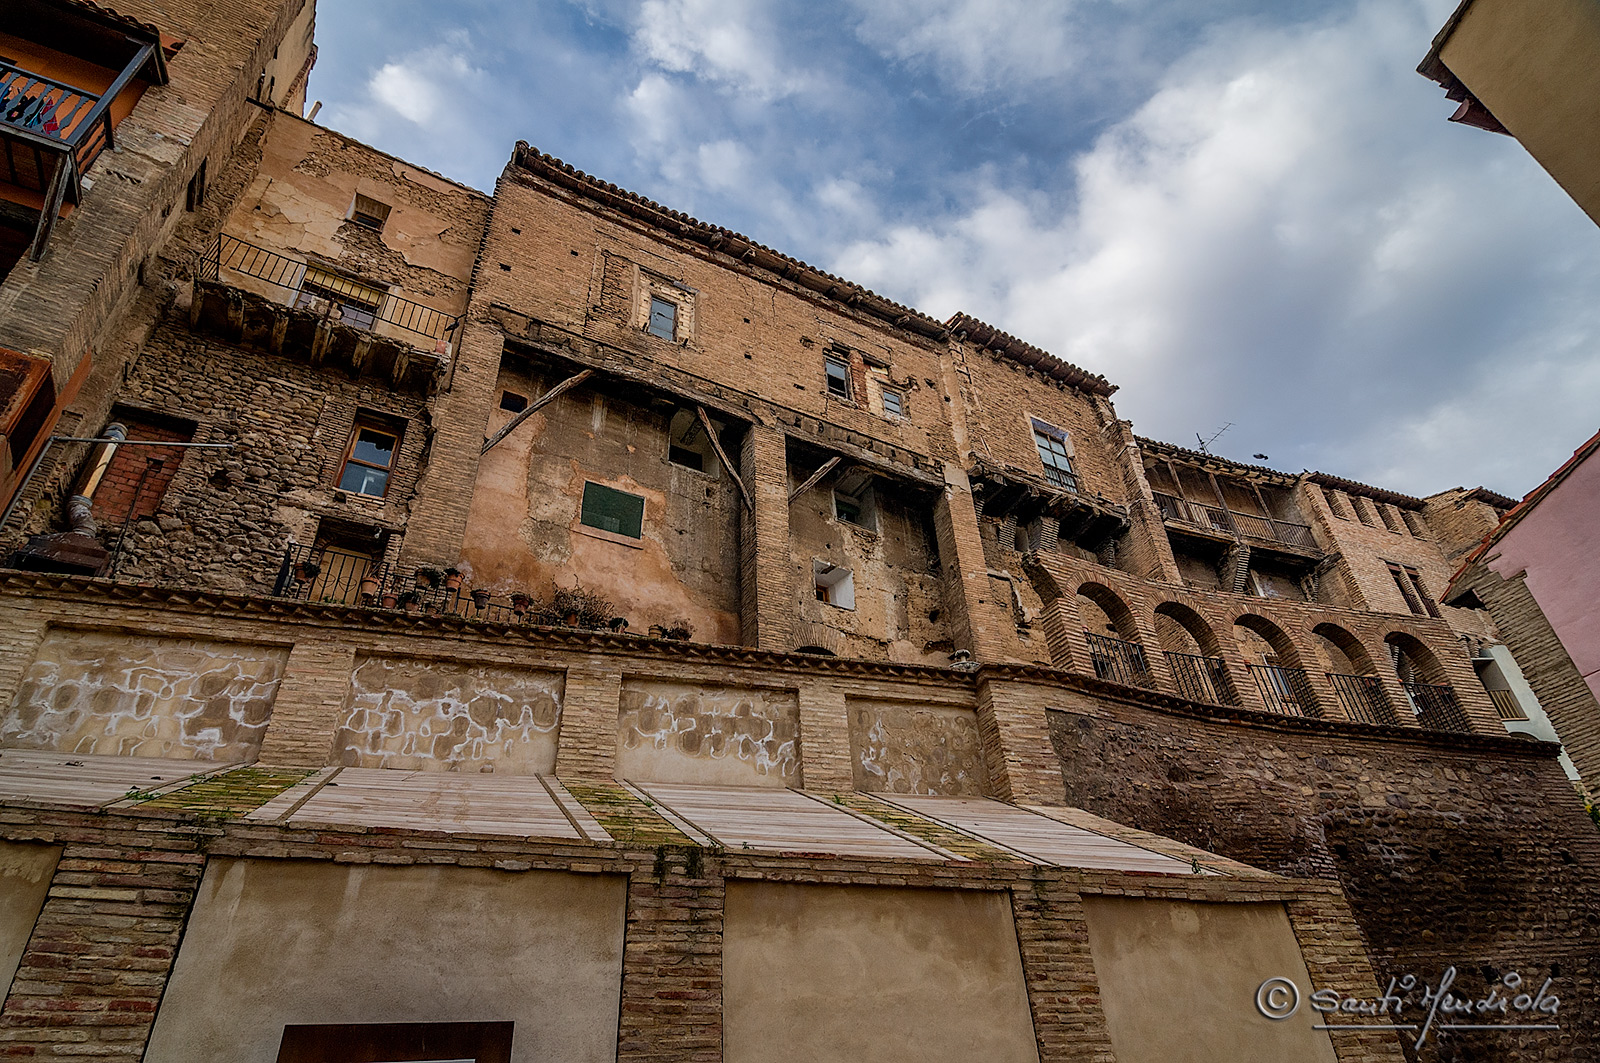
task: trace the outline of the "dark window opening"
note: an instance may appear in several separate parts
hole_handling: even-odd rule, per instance
[[[851,389],[849,364],[843,359],[835,356],[828,356],[825,361],[826,383],[828,393],[839,398],[849,399],[852,393]]]
[[[665,340],[672,341],[676,339],[677,316],[678,308],[675,303],[652,295],[650,302],[650,310],[647,330],[652,334]]]
[[[528,400],[525,396],[509,391],[503,391],[499,403],[499,408],[514,413],[519,413],[527,408]]]
[[[384,497],[387,491],[400,437],[395,432],[358,418],[347,449],[338,485],[340,489],[372,497]]]
[[[885,388],[882,393],[884,412],[887,416],[900,417],[905,416],[904,396],[902,392],[893,389]]]
[[[192,212],[201,208],[204,203],[206,188],[207,161],[203,160],[187,185],[185,211]]]
[[[591,482],[585,482],[580,521],[583,525],[611,533],[637,539],[642,537],[642,523],[645,501],[642,497]]]
[[[669,445],[669,459],[672,463],[699,471],[704,471],[704,456],[698,452],[690,450],[674,445]]]
[[[391,210],[390,205],[357,193],[351,210],[350,220],[366,228],[380,232],[384,229]]]
[[[678,407],[671,416],[668,426],[668,460],[673,464],[706,473],[714,473],[718,467],[715,451],[696,410],[692,408]],[[725,448],[728,444],[726,426],[716,419],[712,419],[712,424]]]
[[[426,1061],[469,1061],[473,1063],[510,1063],[514,1022],[478,1022],[474,1023],[428,1023],[299,1025],[285,1026],[276,1063],[408,1063]]]

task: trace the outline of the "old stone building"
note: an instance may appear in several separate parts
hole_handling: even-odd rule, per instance
[[[110,111],[118,149],[61,163],[77,198],[34,206],[33,233],[0,285],[0,345],[14,361],[0,549],[0,1054],[31,1059],[460,1060],[1365,1061],[1595,1059],[1599,840],[1551,744],[1508,735],[1505,722],[1546,698],[1537,668],[1523,678],[1485,609],[1439,600],[1474,532],[1447,494],[1424,500],[1322,474],[1288,474],[1142,438],[1114,410],[1115,385],[965,314],[940,322],[731,232],[658,206],[519,143],[490,197],[301,118],[314,17],[310,2],[127,3],[116,17],[84,0],[5,0],[52,28],[6,62],[8,80],[96,64],[136,96]],[[1453,969],[1458,998],[1522,1000],[1477,1025],[1427,1018],[1422,991]],[[1376,1017],[1313,1009],[1311,994],[1408,1000]],[[102,39],[110,25],[139,46],[114,69]],[[19,145],[41,138],[17,118],[0,126]]]

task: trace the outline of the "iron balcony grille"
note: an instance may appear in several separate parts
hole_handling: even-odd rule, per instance
[[[1092,669],[1098,678],[1125,685],[1152,688],[1154,684],[1142,646],[1134,642],[1086,631],[1085,636],[1089,646]]]
[[[1403,686],[1421,725],[1428,729],[1461,733],[1470,733],[1472,727],[1451,686],[1411,682],[1403,682]]]
[[[101,100],[100,96],[33,72],[9,62],[0,61],[0,121],[7,129],[41,139],[74,155],[81,174],[107,143],[111,130],[110,108],[96,110]],[[14,184],[19,176],[9,142],[7,148]],[[43,191],[42,184],[33,190]]]
[[[1316,550],[1317,546],[1309,526],[1293,522],[1231,511],[1159,492],[1152,493],[1164,519],[1192,524],[1203,528],[1261,540],[1279,542],[1298,547]]]
[[[1043,465],[1045,479],[1055,486],[1072,493],[1079,493],[1080,489],[1077,474],[1048,464]]]
[[[1305,670],[1286,666],[1258,664],[1252,662],[1248,665],[1262,699],[1269,711],[1281,714],[1317,717],[1320,713]]]
[[[1333,673],[1327,673],[1330,683],[1342,708],[1351,720],[1380,725],[1395,724],[1394,715],[1383,689],[1381,681],[1375,677]]]
[[[300,293],[306,290],[307,263],[224,234],[219,236],[201,259],[199,273],[200,279],[223,282],[222,269],[257,279],[289,292]],[[463,319],[388,293],[381,293],[381,300],[375,305],[356,295],[348,296],[349,309],[341,312],[342,322],[370,330],[381,322],[423,338],[431,348],[433,341],[451,338]],[[327,299],[337,307],[346,297],[337,293]],[[322,296],[321,285],[314,285],[315,295]]]
[[[1237,698],[1226,678],[1226,667],[1222,658],[1205,656],[1166,650],[1165,655],[1179,695],[1189,700],[1221,705],[1237,705]]]

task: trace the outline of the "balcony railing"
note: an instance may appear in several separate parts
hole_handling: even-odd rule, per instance
[[[1268,710],[1279,714],[1317,717],[1320,713],[1305,669],[1252,663],[1248,664],[1261,697]]]
[[[1428,729],[1461,733],[1471,733],[1470,723],[1451,686],[1404,681],[1403,686],[1421,725]]]
[[[200,260],[199,275],[202,280],[223,281],[222,270],[254,278],[289,292],[300,292],[305,282],[307,263],[224,234],[219,237]],[[346,324],[370,329],[369,321],[383,323],[425,339],[429,348],[439,339],[451,339],[463,319],[386,292],[375,308],[364,305],[354,308],[355,312],[343,315]],[[337,304],[337,298],[330,298],[330,302]]]
[[[1125,685],[1153,688],[1154,684],[1142,646],[1134,642],[1086,631],[1085,636],[1089,646],[1091,662],[1095,675],[1099,678]]]
[[[1188,700],[1222,705],[1237,705],[1237,700],[1226,678],[1226,668],[1224,659],[1166,650],[1165,655],[1179,694]]]
[[[1381,681],[1375,677],[1333,673],[1328,673],[1328,678],[1340,704],[1349,719],[1370,724],[1385,725],[1394,724],[1393,712],[1384,693]]]
[[[1165,519],[1193,524],[1206,529],[1309,549],[1318,548],[1308,525],[1227,510],[1159,492],[1151,492]]]

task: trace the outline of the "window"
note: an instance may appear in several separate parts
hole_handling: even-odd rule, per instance
[[[681,407],[674,411],[668,423],[668,462],[679,466],[714,475],[719,467],[715,450],[695,408]],[[712,417],[712,425],[721,441],[726,425]]]
[[[871,372],[879,388],[883,414],[888,417],[900,418],[905,416],[905,393],[894,385],[887,369],[873,365]]]
[[[854,610],[853,573],[847,568],[818,560],[813,564],[815,598],[819,601],[842,609]]]
[[[837,355],[828,355],[825,361],[826,385],[828,394],[848,400],[851,396],[850,367],[845,358]]]
[[[1417,615],[1429,615],[1436,618],[1441,616],[1437,605],[1423,585],[1418,571],[1410,566],[1404,566],[1391,562],[1384,562],[1396,586],[1410,611]]]
[[[393,431],[359,418],[354,427],[338,483],[340,489],[359,494],[380,498],[385,496],[400,437]]]
[[[503,391],[499,403],[499,408],[513,413],[519,413],[526,409],[528,401],[525,396],[511,391]]]
[[[1046,479],[1053,484],[1066,490],[1074,492],[1078,491],[1078,482],[1067,446],[1066,432],[1033,418],[1032,425],[1036,444]]]
[[[344,1063],[351,1060],[413,1061],[439,1063],[505,1063],[512,1058],[514,1022],[295,1025],[285,1026],[276,1063]]]
[[[580,524],[614,534],[637,539],[642,537],[642,523],[645,501],[642,497],[591,482],[586,482],[582,502]]]
[[[296,308],[308,308],[316,298],[325,300],[339,309],[341,322],[362,329],[372,329],[386,294],[383,290],[313,266],[308,266],[295,303]]]
[[[188,183],[186,194],[186,211],[192,212],[201,208],[205,199],[207,164],[203,159],[200,165]]]
[[[366,228],[380,232],[384,229],[391,210],[390,205],[357,193],[351,209],[350,220]]]
[[[877,530],[875,501],[871,476],[857,472],[852,472],[840,478],[833,490],[834,514],[836,519],[867,530]]]
[[[1402,566],[1418,598],[1421,602],[1428,615],[1437,618],[1441,617],[1437,604],[1427,591],[1417,570],[1409,566]]]
[[[665,299],[652,295],[650,299],[650,308],[647,329],[650,333],[665,340],[672,341],[676,340],[677,316],[678,305]]]

